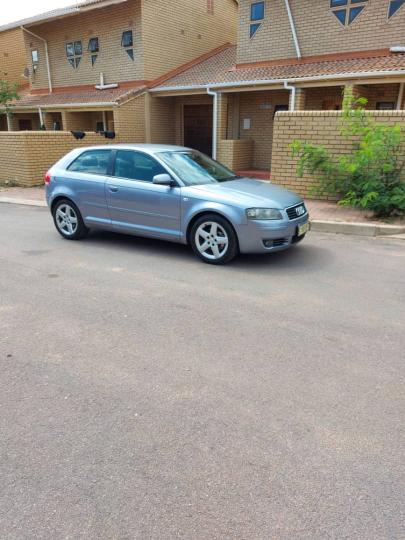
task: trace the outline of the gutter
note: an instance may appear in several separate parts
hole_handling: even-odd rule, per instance
[[[50,66],[49,58],[48,45],[47,41],[45,39],[22,26],[21,25],[21,30],[31,35],[35,38],[40,40],[40,41],[44,43],[45,49],[46,60],[47,68],[49,90],[51,94],[53,90],[52,85]]]
[[[294,21],[290,7],[289,0],[285,0],[285,4],[291,29],[292,34],[295,48],[296,52],[297,58],[302,58],[298,39],[297,35]]]
[[[93,102],[91,103],[82,103],[60,104],[56,104],[42,105],[39,107],[43,110],[50,109],[72,109],[72,112],[86,112],[84,111],[75,111],[74,108],[85,108],[108,107],[113,107],[119,105],[114,102]],[[18,104],[13,107],[13,111],[17,112],[22,109],[23,110],[38,110],[39,106],[34,104],[32,105],[24,105],[18,106]]]
[[[271,79],[241,81],[218,83],[204,85],[170,86],[150,89],[149,91],[153,93],[166,92],[171,92],[191,90],[200,90],[215,89],[251,86],[276,85],[284,85],[285,82],[290,83],[312,82],[333,80],[346,79],[353,79],[376,78],[392,76],[405,76],[405,70],[387,71],[355,72],[307,77]]]

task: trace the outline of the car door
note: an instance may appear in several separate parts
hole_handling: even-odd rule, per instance
[[[111,168],[112,151],[105,149],[95,149],[82,152],[68,167],[68,173],[63,180],[64,187],[68,189],[72,194],[72,198],[79,208],[85,222],[89,226],[111,226],[111,221],[106,199],[105,186],[107,179],[107,174]]]
[[[146,153],[130,150],[118,150],[115,154],[113,173],[107,180],[106,186],[107,200],[113,227],[120,230],[142,235],[175,240],[181,236],[181,215],[180,187],[173,187],[153,184],[153,176],[160,174],[167,173],[166,169],[153,157]]]

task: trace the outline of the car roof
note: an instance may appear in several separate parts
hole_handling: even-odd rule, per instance
[[[146,153],[150,154],[154,154],[162,152],[175,151],[180,151],[191,150],[185,147],[172,145],[154,144],[120,144],[112,144],[83,147],[80,148],[81,153],[86,150],[102,149],[115,150],[119,149],[124,150],[137,150]]]

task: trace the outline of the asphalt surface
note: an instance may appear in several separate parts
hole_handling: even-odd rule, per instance
[[[100,232],[79,243],[65,241],[57,234],[46,209],[2,204],[0,208],[0,539],[282,539],[405,539],[404,421],[405,417],[405,241],[312,233],[301,245],[281,254],[239,257],[231,266],[219,268],[201,264],[186,247]]]

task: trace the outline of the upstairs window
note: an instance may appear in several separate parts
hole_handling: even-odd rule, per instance
[[[330,0],[330,5],[332,12],[338,20],[343,26],[349,26],[358,16],[368,4],[368,0]]]
[[[134,60],[133,41],[133,34],[132,30],[128,30],[130,31],[125,31],[123,32],[121,41],[121,45],[125,50],[127,54],[132,61]]]
[[[98,37],[94,37],[89,39],[88,48],[89,53],[90,51],[91,57],[91,64],[93,67],[97,59],[99,50],[99,41]]]
[[[99,41],[98,37],[94,37],[96,38],[90,38],[88,45],[88,51],[93,54],[99,52]]]
[[[75,69],[77,69],[80,63],[83,54],[82,41],[76,41],[67,43],[66,44],[66,54],[69,64]]]
[[[37,64],[39,61],[39,54],[37,49],[32,49],[31,51],[31,55],[33,64]]]
[[[390,18],[405,4],[405,0],[391,0],[389,5],[388,18]]]
[[[33,73],[37,73],[36,72],[38,68],[39,58],[39,53],[37,49],[31,49],[31,55],[32,63]]]
[[[263,19],[264,21],[265,8],[265,4],[264,0],[259,2],[255,2],[251,4],[250,9],[250,22],[251,20],[250,29],[250,39],[254,36],[261,26]]]

